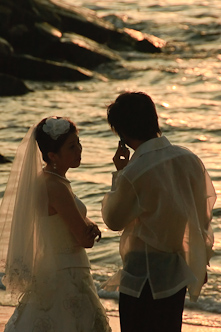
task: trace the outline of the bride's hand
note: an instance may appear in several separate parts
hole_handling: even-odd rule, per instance
[[[89,239],[92,239],[97,241],[95,242],[99,242],[101,238],[101,232],[98,227],[97,225],[90,221],[90,224],[88,226],[87,235]]]
[[[99,242],[101,238],[101,232],[96,224],[95,223],[92,230],[94,238],[96,241],[97,242]]]

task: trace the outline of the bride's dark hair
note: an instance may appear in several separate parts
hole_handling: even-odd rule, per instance
[[[49,158],[47,153],[52,152],[57,153],[62,146],[64,144],[70,133],[77,133],[78,131],[76,126],[72,121],[67,118],[62,118],[63,119],[67,120],[70,124],[70,128],[69,128],[68,132],[65,133],[60,135],[57,139],[52,139],[50,135],[43,131],[43,126],[48,118],[44,118],[44,119],[40,121],[36,127],[35,132],[35,138],[38,144],[40,151],[41,151],[43,160],[47,163],[51,160]],[[57,119],[62,119],[60,118],[62,117],[57,117]]]

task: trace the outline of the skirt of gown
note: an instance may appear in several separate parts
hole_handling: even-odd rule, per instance
[[[39,303],[39,297],[37,293],[31,292],[24,294],[10,319],[6,325],[4,332],[111,332],[105,310],[102,305],[97,294],[96,290],[89,268],[67,268],[62,270],[57,271],[57,284],[53,293],[50,297],[50,306],[46,308],[40,304],[44,296]]]

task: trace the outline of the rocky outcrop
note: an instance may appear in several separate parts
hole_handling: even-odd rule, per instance
[[[9,163],[11,163],[11,160],[10,160],[6,157],[1,154],[0,155],[0,164]],[[1,282],[0,284],[0,289],[1,287]]]
[[[160,52],[165,42],[157,37],[124,27],[119,28],[115,27],[112,23],[98,17],[94,11],[88,9],[62,4],[57,0],[50,1],[48,0],[1,0],[0,9],[0,49],[0,73],[9,74],[21,79],[40,80],[67,80],[75,81],[89,79],[97,75],[96,70],[100,65],[111,63],[116,63],[120,64],[122,60],[122,52],[134,50],[141,52]],[[0,93],[5,93],[3,87]]]
[[[21,80],[16,77],[6,74],[7,75],[0,73],[0,96],[8,96],[23,95],[31,91],[22,80]]]
[[[53,3],[45,1],[38,2],[39,4],[38,9],[44,17],[50,10],[55,14],[58,19],[57,23],[61,31],[66,32],[74,31],[76,33],[96,41],[101,44],[104,44],[115,50],[125,50],[125,48],[129,50],[138,49],[143,52],[148,52],[152,53],[157,52],[161,52],[162,47],[165,45],[165,41],[161,39],[151,35],[144,34],[139,31],[126,28],[117,28],[110,22],[98,17],[95,12],[86,8],[82,8],[68,5],[57,0],[53,0]],[[145,46],[141,47],[138,45],[144,41]],[[52,26],[54,21],[54,16],[51,22]]]
[[[26,53],[31,54],[36,57],[58,61],[62,62],[67,61],[72,64],[89,69],[93,69],[103,63],[109,62],[120,61],[121,59],[119,55],[104,45],[102,45],[90,39],[72,32],[68,33],[63,33],[49,24],[49,23],[44,22],[42,23],[36,23],[32,32],[32,33],[23,37],[22,43],[30,46],[26,46]],[[31,38],[35,35],[34,42],[31,43]]]
[[[8,43],[8,41],[0,37],[0,59],[2,58],[6,58],[11,57],[14,51],[12,46]]]
[[[86,69],[80,68],[71,64],[39,59],[29,55],[15,55],[6,61],[3,68],[2,67],[2,72],[7,73],[21,79],[30,80],[45,81],[43,80],[52,81],[80,81],[89,79],[93,77],[93,73]]]

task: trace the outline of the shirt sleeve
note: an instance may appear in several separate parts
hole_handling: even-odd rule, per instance
[[[141,209],[139,203],[139,199],[137,194],[133,185],[122,173],[122,171],[113,173],[112,187],[110,192],[106,193],[102,202],[102,216],[105,223],[111,230],[118,231],[122,230],[132,221],[138,217],[141,212]]]

